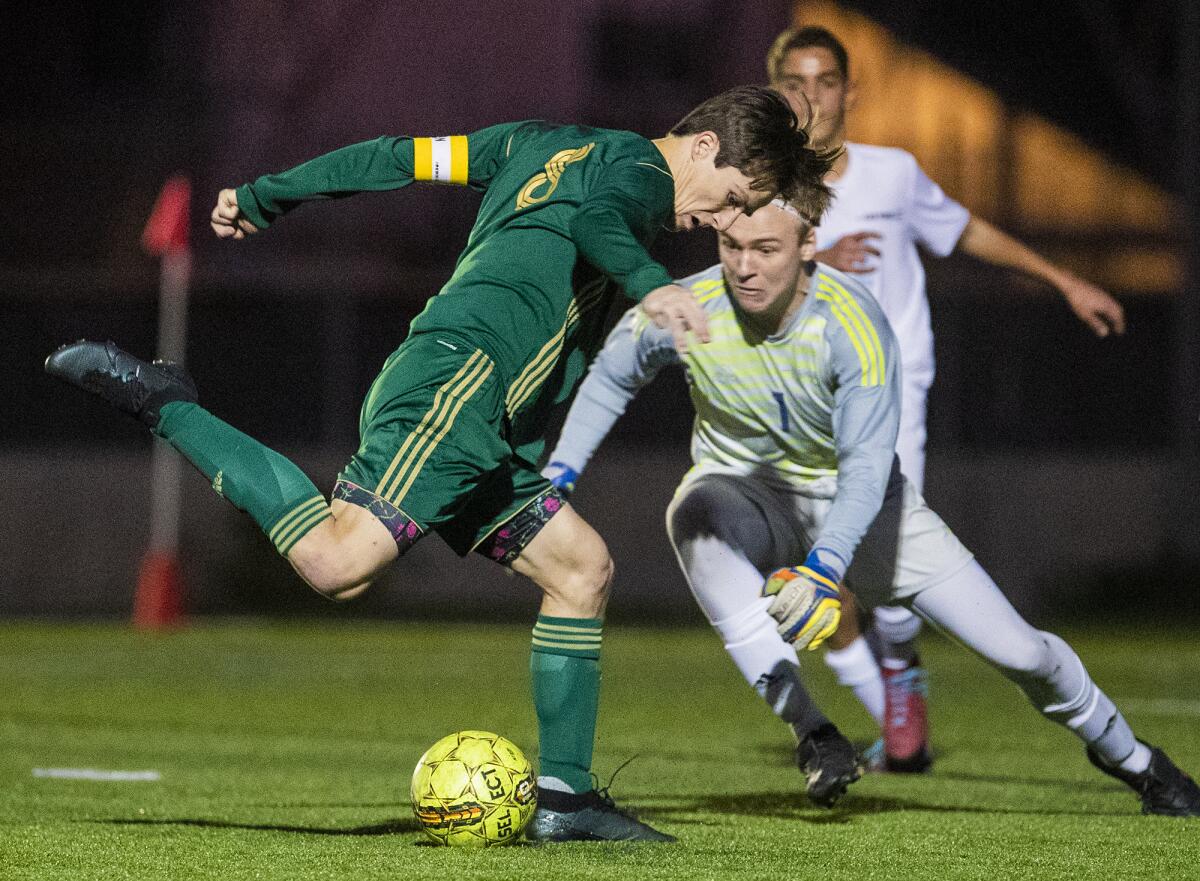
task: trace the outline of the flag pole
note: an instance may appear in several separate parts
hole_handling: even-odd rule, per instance
[[[181,493],[182,461],[166,443],[155,440],[152,452],[151,532],[147,549],[142,560],[135,594],[133,624],[140,629],[165,629],[182,624],[184,592],[178,554],[182,502]],[[142,237],[143,246],[149,253],[161,256],[158,319],[157,357],[183,364],[186,356],[187,316],[192,260],[188,234],[191,183],[186,176],[178,175],[165,182]]]

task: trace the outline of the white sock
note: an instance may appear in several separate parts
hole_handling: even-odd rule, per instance
[[[544,789],[573,794],[575,791],[567,784],[559,778],[552,776],[539,776],[537,780],[538,787]]]
[[[1124,771],[1132,773],[1142,773],[1148,769],[1151,759],[1151,750],[1143,743],[1137,742],[1133,753],[1119,764],[1119,768]]]
[[[859,636],[848,646],[839,650],[829,649],[824,656],[825,662],[835,673],[839,684],[850,687],[876,723],[883,727],[885,707],[884,687],[880,669],[864,637]]]

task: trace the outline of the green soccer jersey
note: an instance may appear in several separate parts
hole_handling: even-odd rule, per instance
[[[237,189],[238,204],[249,220],[261,229],[301,202],[399,188],[421,180],[467,185],[485,194],[467,245],[450,280],[411,324],[411,333],[443,331],[468,338],[492,357],[505,389],[505,408],[513,427],[513,446],[521,447],[539,438],[550,409],[567,399],[603,339],[603,322],[616,285],[636,301],[673,279],[645,250],[673,215],[674,183],[664,157],[650,140],[630,132],[527,121],[497,125],[468,135],[439,138],[385,137],[339,149],[280,174],[266,176]]]

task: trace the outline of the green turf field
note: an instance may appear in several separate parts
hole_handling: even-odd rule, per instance
[[[682,841],[673,846],[579,844],[466,851],[420,846],[406,790],[413,763],[431,742],[454,729],[499,730],[535,756],[536,731],[527,694],[528,628],[451,625],[213,623],[165,636],[146,636],[111,625],[2,625],[0,634],[0,879],[545,879],[851,879],[1200,878],[1200,821],[1140,817],[1134,796],[1090,768],[1073,736],[1039,719],[1013,687],[943,640],[924,637],[933,686],[932,724],[939,762],[928,777],[865,777],[831,813],[806,805],[785,732],[740,679],[710,631],[610,628],[605,640],[603,701],[595,769],[603,776],[634,755],[613,788],[619,800]],[[1065,632],[1144,738],[1162,744],[1187,769],[1200,771],[1200,644],[1182,629],[1151,643],[1089,631]],[[822,662],[805,659],[816,694],[851,737],[867,738],[870,724],[851,696],[834,685]],[[33,769],[80,768],[160,772],[158,781],[100,782],[34,777]]]

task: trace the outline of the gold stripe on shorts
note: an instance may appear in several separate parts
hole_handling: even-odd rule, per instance
[[[407,468],[409,473],[403,485],[393,495],[389,500],[398,507],[408,492],[424,464],[436,447],[449,431],[462,407],[476,392],[493,371],[494,365],[490,359],[485,358],[468,377],[468,381],[473,381],[471,385],[459,394],[448,394],[448,401],[451,405],[444,416],[440,416],[435,424],[441,424],[441,429],[433,439],[424,445],[423,452],[410,470],[407,462],[399,471],[395,480],[399,481]],[[416,457],[422,444],[418,444],[413,451],[412,456]]]
[[[393,474],[405,459],[406,454],[413,443],[421,437],[426,428],[439,411],[444,396],[458,384],[480,358],[486,358],[482,351],[477,349],[451,379],[444,384],[435,394],[432,406],[425,414],[415,430],[410,433],[396,454],[374,491],[376,495],[387,498],[383,488],[392,481]]]

